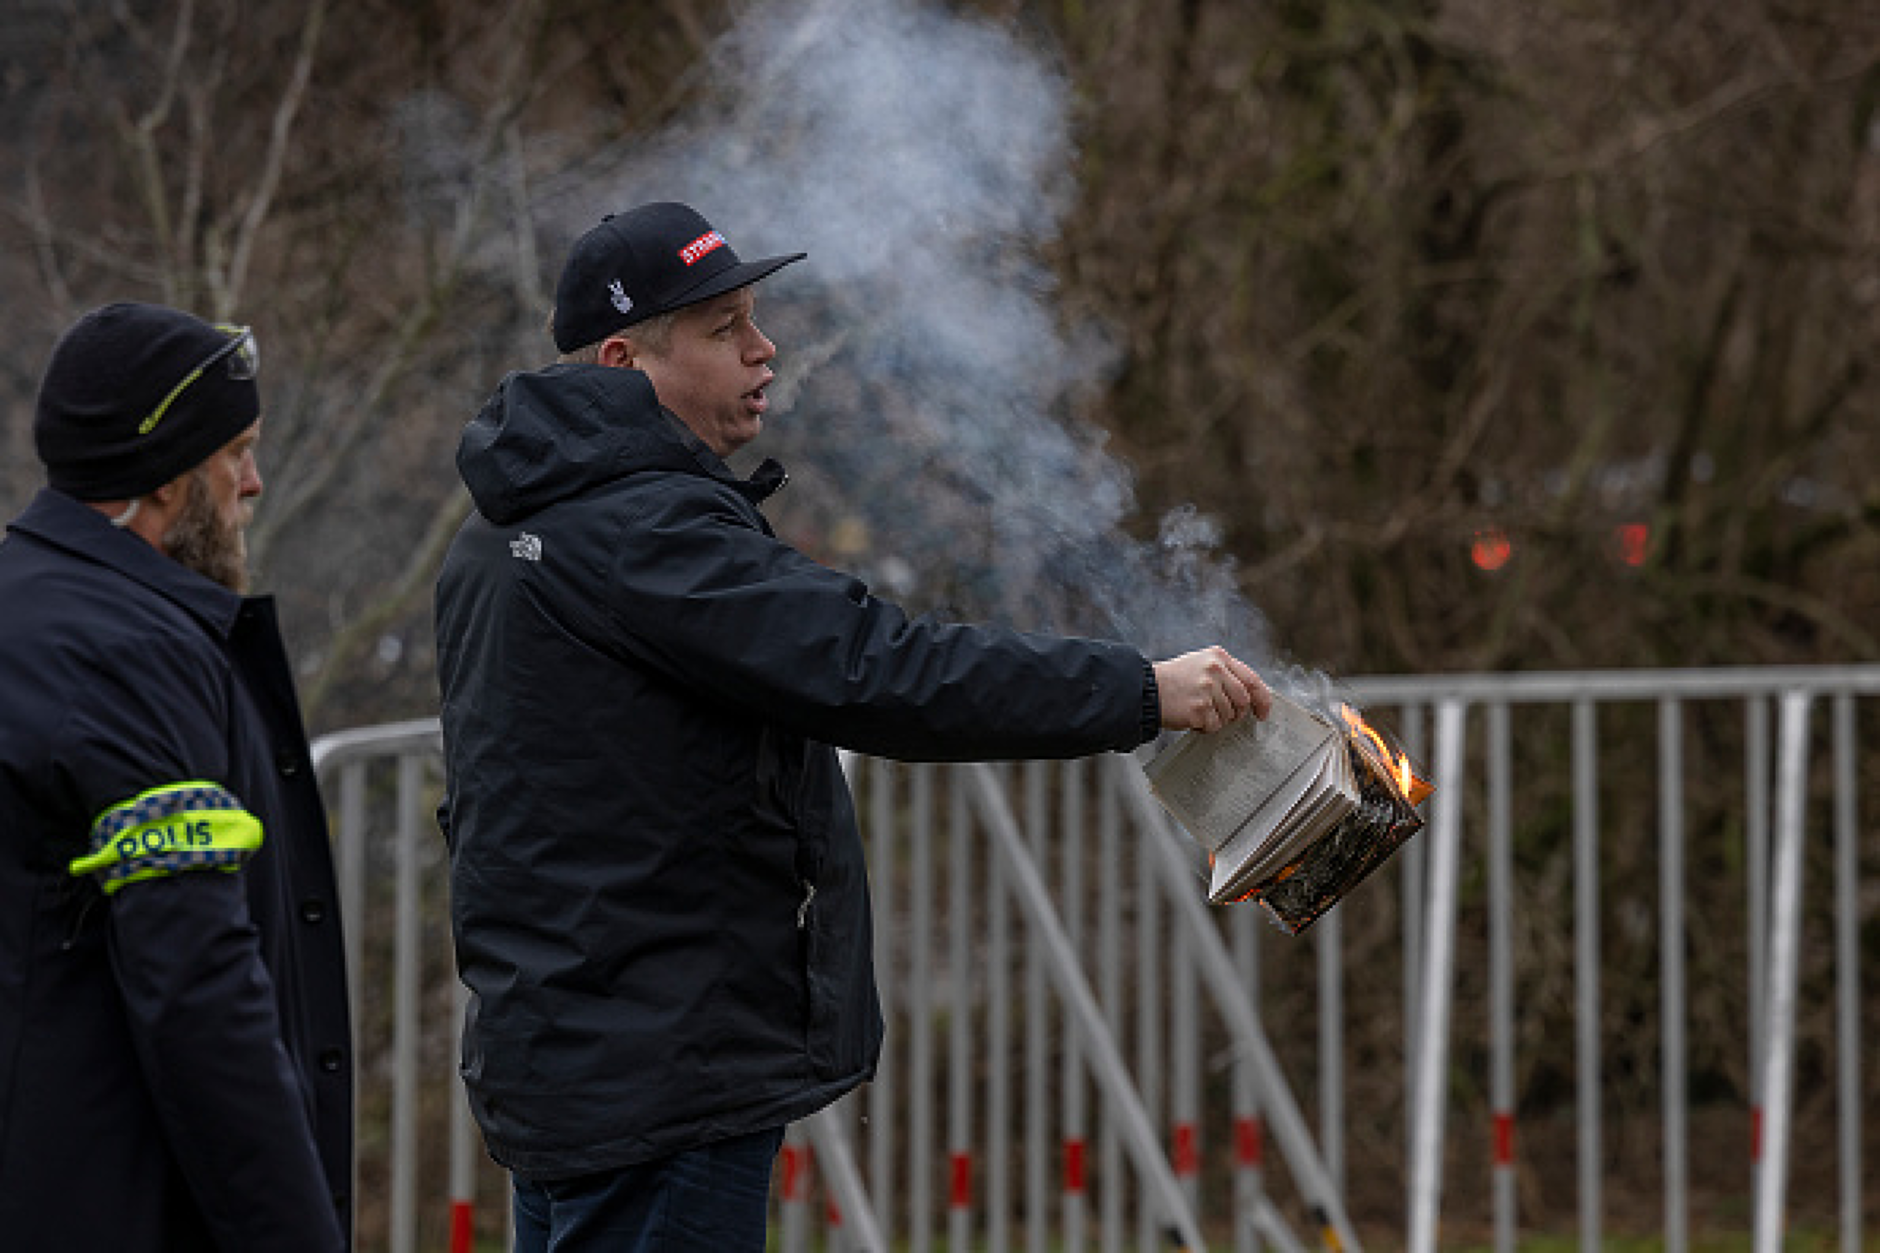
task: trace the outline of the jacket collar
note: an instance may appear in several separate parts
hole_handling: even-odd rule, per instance
[[[8,527],[81,560],[112,570],[178,605],[224,639],[230,636],[245,598],[162,554],[142,538],[112,525],[109,519],[87,505],[51,487],[44,488]]]
[[[754,504],[760,503],[788,483],[788,474],[776,459],[766,458],[752,473],[748,478],[737,483],[737,488]]]
[[[601,484],[643,471],[695,473],[729,487],[755,506],[781,487],[785,476],[772,461],[744,480],[658,400],[650,381],[640,370],[558,362],[538,370],[508,374],[463,433],[456,464],[478,510],[493,523],[505,526],[560,500],[572,498]]]
[[[734,470],[676,415],[662,406],[659,411],[676,437],[698,463],[707,475],[732,487],[754,505],[759,504],[787,484],[789,475],[775,458],[765,458],[747,478],[739,478]]]

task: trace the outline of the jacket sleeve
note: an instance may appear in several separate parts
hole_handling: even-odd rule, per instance
[[[658,494],[616,537],[607,595],[618,639],[642,661],[699,690],[815,739],[869,754],[915,760],[984,760],[1074,756],[1136,747],[1155,733],[1153,673],[1138,650],[1123,644],[913,618],[853,577],[825,568],[758,528],[729,496],[673,490]]]
[[[90,857],[75,860],[72,871],[97,883],[130,1049],[168,1143],[219,1248],[249,1250],[337,1250],[345,1244],[313,1142],[308,1104],[283,1043],[276,1000],[248,909],[241,867],[254,850],[241,835],[266,837],[226,789],[229,677],[213,656],[180,652],[148,659],[87,695],[83,715],[74,718],[69,758],[74,785],[95,815]]]

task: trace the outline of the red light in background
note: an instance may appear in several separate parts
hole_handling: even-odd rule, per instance
[[[1471,550],[1471,559],[1478,568],[1490,572],[1499,570],[1511,559],[1512,545],[1505,532],[1498,528],[1476,531]]]
[[[1616,526],[1612,534],[1613,551],[1618,560],[1628,566],[1636,568],[1644,564],[1650,549],[1650,529],[1647,524],[1633,523]]]

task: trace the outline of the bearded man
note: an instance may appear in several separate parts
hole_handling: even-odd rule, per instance
[[[262,487],[255,456],[261,430],[255,335],[161,306],[121,302],[86,313],[56,343],[37,398],[33,437],[48,483],[0,540],[0,1004],[0,1240],[15,1248],[79,1251],[283,1250],[329,1253],[350,1246],[351,1062],[343,954],[325,818],[271,601],[247,592],[245,530]]]

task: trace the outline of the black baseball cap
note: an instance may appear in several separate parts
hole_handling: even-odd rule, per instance
[[[597,342],[626,327],[748,285],[807,255],[800,253],[742,262],[723,236],[692,208],[680,203],[660,202],[609,215],[575,242],[557,285],[553,325],[555,344],[564,353]]]

